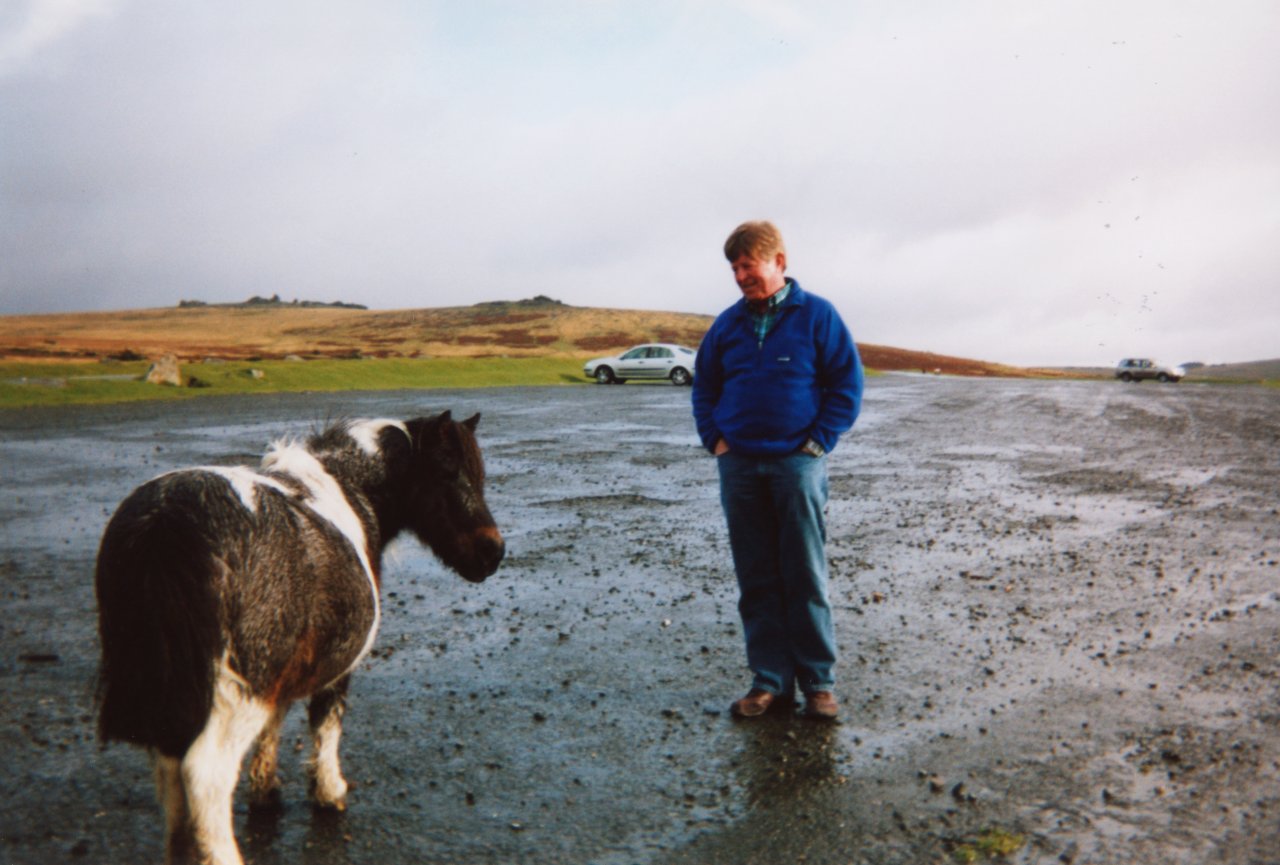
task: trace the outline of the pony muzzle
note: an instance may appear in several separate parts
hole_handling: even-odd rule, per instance
[[[460,575],[472,582],[482,582],[497,570],[505,555],[505,543],[500,532],[496,526],[484,526],[473,531],[470,536],[468,566],[464,569],[459,569]]]

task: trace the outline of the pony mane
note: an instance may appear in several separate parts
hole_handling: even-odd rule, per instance
[[[388,428],[396,428],[409,439],[408,429],[402,421],[391,419],[380,418],[376,419],[345,419],[332,423],[306,439],[305,448],[314,454],[349,450],[353,445],[363,454],[370,457],[379,457],[382,452],[379,440],[382,431]],[[283,440],[272,445],[272,450],[276,450],[278,445],[288,446],[298,444],[292,440]]]

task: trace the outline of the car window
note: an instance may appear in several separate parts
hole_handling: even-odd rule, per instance
[[[674,357],[673,353],[670,349],[662,348],[654,348],[650,350],[650,358],[668,359]]]
[[[640,347],[629,350],[622,355],[620,359],[627,360],[632,360],[642,358],[647,356],[647,348],[643,347]]]

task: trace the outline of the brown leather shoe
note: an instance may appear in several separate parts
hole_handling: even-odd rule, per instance
[[[839,712],[839,707],[836,699],[831,691],[821,690],[807,696],[805,711],[806,715],[815,718],[830,720],[837,719]]]
[[[778,700],[776,695],[762,689],[754,688],[749,691],[747,695],[731,704],[730,711],[733,716],[743,718],[757,717],[766,713]]]

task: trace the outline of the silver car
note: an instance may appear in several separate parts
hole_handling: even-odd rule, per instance
[[[1162,382],[1177,382],[1185,376],[1185,370],[1181,367],[1168,366],[1147,358],[1127,358],[1120,361],[1115,370],[1115,376],[1123,382],[1135,382],[1147,379],[1152,379]]]
[[[692,384],[696,354],[694,349],[672,344],[646,344],[631,348],[615,356],[592,359],[584,364],[584,375],[602,384],[621,384],[630,379],[669,380],[678,387]]]

